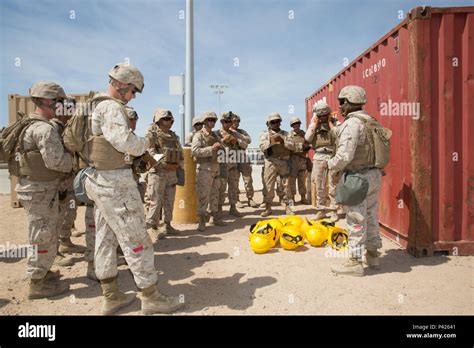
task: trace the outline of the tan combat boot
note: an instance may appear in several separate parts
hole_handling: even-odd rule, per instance
[[[206,217],[203,215],[199,215],[198,218],[198,231],[202,232],[205,231],[206,227]]]
[[[29,300],[47,298],[59,295],[64,293],[69,290],[69,286],[59,281],[59,278],[56,278],[49,274],[48,278],[45,277],[41,279],[31,279],[30,281],[28,297]]]
[[[119,290],[116,277],[110,278],[100,281],[104,297],[102,307],[102,315],[111,315],[116,312],[120,309],[130,304],[134,301],[136,297],[136,293],[123,293]]]
[[[253,208],[258,208],[259,206],[259,204],[252,199],[254,198],[249,198],[248,203],[249,206]]]
[[[330,222],[337,222],[339,220],[338,213],[337,215],[336,211],[330,211],[327,215],[328,218]]]
[[[326,211],[324,210],[318,210],[314,218],[315,221],[323,219],[326,215]]]
[[[160,231],[155,227],[149,227],[147,230],[148,233],[152,241],[155,242],[158,240],[160,235]]]
[[[263,202],[257,207],[262,208],[266,208],[266,204],[267,203]]]
[[[68,267],[74,265],[75,262],[70,258],[65,257],[64,255],[59,252],[58,252],[56,257],[54,261],[54,265],[62,267]]]
[[[362,263],[363,262],[356,258],[350,258],[345,264],[341,265],[336,265],[331,267],[332,272],[342,275],[347,275],[360,277],[364,275],[364,272]]]
[[[300,202],[302,205],[310,205],[311,203],[308,199],[304,198],[302,198]]]
[[[220,213],[215,213],[213,214],[212,215],[212,219],[211,224],[215,226],[226,226],[227,224],[223,221]]]
[[[45,281],[57,281],[63,276],[59,273],[61,272],[58,270],[54,272],[50,270],[48,270],[46,276],[44,278]]]
[[[84,253],[86,249],[86,247],[72,243],[71,239],[69,238],[60,238],[59,241],[59,252],[64,254],[79,253]]]
[[[367,250],[366,253],[366,262],[369,268],[378,270],[379,268],[380,270],[379,253],[376,251],[378,250]]]
[[[156,285],[153,285],[149,287],[142,290],[142,313],[146,315],[150,314],[163,313],[171,313],[184,306],[184,302],[180,302],[179,297],[170,297],[160,293]]]
[[[178,230],[175,229],[171,224],[171,222],[165,222],[165,228],[164,226],[166,234],[170,234],[174,235],[178,234]]]
[[[246,207],[247,206],[243,203],[239,201],[236,203],[237,208],[241,208],[241,209]]]
[[[294,213],[293,209],[292,209],[294,205],[293,200],[289,200],[285,205],[285,209],[286,215],[294,215]]]
[[[99,281],[98,280],[95,273],[94,262],[89,260],[88,265],[86,276],[88,278],[95,281]]]
[[[237,209],[235,205],[231,205],[230,207],[229,214],[236,217],[241,217],[244,215],[240,213]]]
[[[271,215],[272,213],[271,204],[267,203],[266,202],[265,209],[261,214],[262,217],[266,217]]]

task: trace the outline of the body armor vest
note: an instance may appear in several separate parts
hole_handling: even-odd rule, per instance
[[[164,153],[166,163],[175,164],[179,164],[180,161],[184,159],[180,145],[177,136],[171,130],[169,134],[165,133],[159,128],[156,133],[157,134],[157,138],[159,149],[158,149],[163,155]]]

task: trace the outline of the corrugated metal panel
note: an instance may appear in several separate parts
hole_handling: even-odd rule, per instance
[[[312,116],[312,104],[324,98],[333,108],[337,108],[337,92],[346,85],[355,84],[365,87],[369,99],[365,109],[393,131],[391,161],[386,170],[388,175],[384,178],[380,198],[380,221],[383,233],[394,240],[417,256],[429,255],[438,250],[461,254],[474,254],[474,165],[473,150],[469,147],[468,136],[473,130],[473,123],[469,118],[469,111],[474,110],[474,49],[472,40],[474,35],[474,7],[450,8],[436,8],[422,7],[411,10],[408,18],[387,34],[314,93],[306,99],[307,123]],[[418,105],[420,109],[419,116],[411,110],[408,115],[386,115],[387,109],[405,112]]]
[[[11,124],[18,119],[18,112],[22,112],[28,114],[35,110],[35,106],[31,100],[28,96],[23,96],[16,94],[9,94],[8,97],[8,102],[9,124]],[[11,203],[12,207],[16,208],[21,206],[20,202],[19,202],[15,191],[15,187],[17,182],[17,177],[13,176],[10,176],[11,188]],[[70,94],[70,96],[74,97],[78,103],[80,102],[84,102],[88,95],[88,94]]]

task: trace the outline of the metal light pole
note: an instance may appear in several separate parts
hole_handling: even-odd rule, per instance
[[[229,86],[225,85],[209,85],[210,88],[215,90],[214,93],[218,95],[218,115],[220,115],[220,96],[224,93],[224,89],[227,88],[229,88]]]
[[[185,134],[191,132],[192,124],[192,118],[194,115],[194,48],[193,25],[193,0],[186,0],[186,14],[185,12],[186,20],[186,62],[185,85]]]

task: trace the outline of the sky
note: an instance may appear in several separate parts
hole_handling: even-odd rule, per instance
[[[474,1],[454,0],[419,1],[332,0],[194,0],[195,50],[195,110],[196,116],[205,111],[218,111],[218,97],[208,85],[220,84],[229,86],[221,96],[221,113],[230,110],[242,116],[241,127],[249,132],[253,140],[251,147],[258,147],[258,136],[265,128],[266,114],[279,111],[283,118],[282,129],[289,129],[289,119],[296,116],[304,120],[306,98],[344,67],[344,62],[355,58],[401,21],[400,12],[404,15],[413,7],[425,5],[435,7],[472,6]],[[140,115],[136,134],[143,135],[151,122],[153,110],[159,107],[170,109],[175,117],[174,130],[181,136],[180,96],[169,95],[169,76],[185,73],[185,0],[1,0],[0,6],[0,127],[8,123],[7,94],[27,95],[29,89],[37,80],[52,80],[64,87],[66,93],[87,93],[91,90],[102,91],[107,88],[109,70],[118,62],[128,61],[140,69],[145,77],[145,90],[129,103]]]

